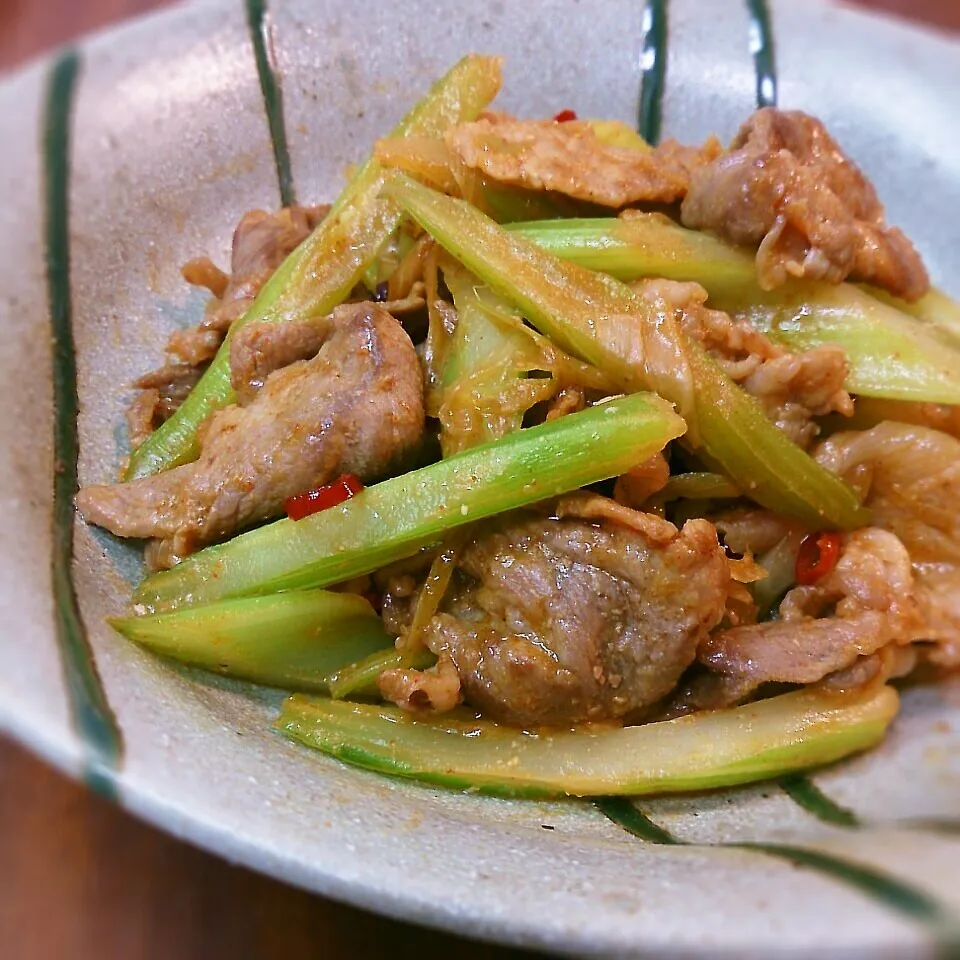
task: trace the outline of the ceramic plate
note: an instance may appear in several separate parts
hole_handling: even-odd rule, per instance
[[[670,950],[764,956],[772,950],[925,954],[956,941],[960,908],[960,682],[913,687],[888,740],[874,752],[801,779],[727,792],[598,807],[587,802],[509,802],[444,792],[357,771],[288,743],[270,729],[278,695],[171,668],[123,641],[103,619],[123,606],[140,563],[132,550],[74,521],[70,498],[76,484],[112,478],[125,449],[122,414],[134,376],[158,363],[170,329],[197,321],[204,301],[179,279],[178,265],[203,252],[225,263],[233,225],[247,209],[334,197],[344,173],[450,63],[470,49],[507,55],[504,109],[547,116],[563,108],[635,122],[642,103],[645,128],[695,141],[713,130],[727,139],[759,98],[819,114],[874,179],[894,221],[918,241],[936,281],[958,296],[960,268],[960,46],[947,38],[838,8],[807,3],[671,2],[543,0],[539,3],[292,0],[209,0],[133,23],[7,79],[0,90],[0,299],[3,315],[0,361],[2,560],[0,580],[0,725],[53,762],[114,796],[128,809],[180,837],[287,881],[382,912],[502,941],[596,956]]]

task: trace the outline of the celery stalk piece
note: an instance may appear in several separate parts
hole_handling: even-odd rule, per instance
[[[610,401],[548,423],[516,432],[500,440],[467,450],[456,456],[373,485],[343,504],[295,522],[287,518],[238,536],[224,544],[204,549],[172,569],[147,578],[135,594],[135,602],[154,612],[219,599],[330,585],[369,572],[414,553],[459,526],[622,474],[684,433],[685,423],[656,395],[642,394]]]
[[[932,291],[915,304],[908,304],[877,291],[848,284],[833,285],[821,282],[792,282],[773,292],[764,291],[757,282],[754,257],[707,234],[682,228],[663,215],[650,214],[618,219],[561,220],[509,225],[507,229],[563,259],[629,281],[651,276],[699,283],[710,293],[711,306],[749,320],[776,342],[796,351],[827,344],[843,346],[851,366],[846,385],[851,392],[866,396],[960,404],[960,307],[940,291]]]
[[[947,331],[960,340],[960,303],[938,288],[932,288],[916,302],[910,303],[895,297],[880,289],[864,285],[862,287],[866,292],[887,304],[920,320]]]
[[[656,500],[666,502],[677,499],[728,499],[740,497],[742,492],[723,475],[707,472],[693,472],[672,476],[662,490],[654,495]]]
[[[862,396],[960,405],[960,339],[951,331],[901,311],[851,284],[792,283],[770,294],[759,289],[712,297],[711,304],[751,323],[774,341],[793,351],[803,351],[826,343],[843,347],[851,368],[844,386],[851,392]]]
[[[291,690],[327,691],[330,677],[342,668],[373,653],[393,649],[392,640],[385,631],[383,623],[366,600],[354,594],[314,590],[211,603],[163,614],[110,619],[112,626],[129,639],[158,654],[228,676]]]
[[[394,647],[375,652],[361,660],[346,665],[329,677],[329,695],[335,699],[342,699],[354,696],[372,696],[377,694],[377,679],[384,670],[396,668],[427,669],[436,663],[436,656],[424,648],[408,653],[401,652]]]
[[[642,726],[550,732],[521,731],[482,720],[415,720],[396,708],[297,696],[287,699],[277,724],[288,736],[308,746],[367,769],[468,791],[512,797],[638,795],[707,789],[766,779],[830,762],[878,743],[898,709],[898,695],[891,687],[882,686],[842,697],[808,688],[732,709],[706,712]]]
[[[504,229],[534,242],[542,249],[563,260],[628,281],[649,277],[696,281],[712,293],[738,290],[746,287],[757,288],[755,258],[750,253],[728,245],[706,233],[685,229],[662,214],[637,214],[619,218],[588,218],[511,224]]]
[[[851,488],[820,466],[767,419],[760,404],[725,375],[698,344],[669,329],[655,309],[614,278],[557,259],[517,233],[507,232],[468,204],[444,196],[398,174],[385,188],[442,246],[502,296],[513,302],[538,329],[567,351],[607,373],[625,392],[654,388],[693,419],[687,441],[699,447],[747,495],[772,510],[793,516],[814,528],[830,526],[851,530],[864,525],[868,517]],[[651,343],[658,351],[659,370],[651,374],[646,350]],[[664,342],[673,369],[664,373]]]
[[[235,396],[230,383],[230,339],[243,324],[254,321],[276,322],[325,315],[346,298],[400,222],[401,214],[396,205],[378,198],[386,173],[372,157],[360,168],[316,230],[281,264],[244,316],[235,321],[217,355],[180,409],[132,453],[124,479],[131,480],[156,473],[195,459],[199,452],[197,430],[210,414],[234,401]],[[451,125],[474,118],[496,95],[500,82],[500,61],[495,58],[467,56],[442,77],[394,130],[392,136],[440,136]]]
[[[703,439],[701,456],[708,464],[715,463],[745,495],[770,509],[796,518],[812,529],[835,526],[849,531],[867,525],[871,517],[850,487],[824,469],[812,470],[806,461],[815,463],[807,454],[767,420],[759,404],[744,404],[744,398],[753,399],[727,377],[699,344],[690,343],[687,355],[694,380],[697,384],[696,411]]]
[[[764,553],[756,558],[757,563],[768,573],[766,577],[751,584],[750,588],[757,606],[758,619],[765,620],[778,608],[788,590],[796,585],[796,560],[801,538],[799,534],[789,534]]]

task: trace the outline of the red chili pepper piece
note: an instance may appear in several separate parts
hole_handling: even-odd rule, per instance
[[[842,543],[842,535],[834,532],[821,532],[807,535],[802,541],[797,556],[795,568],[795,578],[798,584],[806,586],[813,585],[832,570],[837,564]]]
[[[351,498],[364,489],[362,481],[353,474],[344,474],[331,484],[316,488],[287,499],[284,505],[288,517],[295,521],[338,505]]]
[[[554,116],[554,121],[560,123],[574,121],[578,119],[576,112],[570,109],[564,109]]]

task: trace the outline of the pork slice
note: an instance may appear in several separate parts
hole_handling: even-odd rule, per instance
[[[960,666],[960,469],[960,440],[939,431],[919,425],[885,421],[869,430],[836,433],[817,447],[815,459],[859,490],[875,524],[894,533],[909,551],[916,580],[916,593],[923,621],[922,638],[936,642],[930,658],[945,666]]]
[[[629,526],[621,522],[623,507],[600,519],[602,511],[590,510],[596,524],[572,517],[545,519],[532,513],[512,516],[462,549],[454,589],[426,630],[426,642],[435,653],[448,655],[457,668],[466,701],[493,718],[520,725],[564,725],[621,718],[668,693],[695,656],[696,646],[722,617],[730,576],[714,527],[705,521],[689,521],[681,531],[656,516]],[[565,509],[580,513],[582,504],[570,500]]]
[[[157,537],[172,543],[162,554],[180,556],[262,520],[281,515],[285,498],[326,483],[342,473],[355,473],[366,481],[378,477],[419,442],[424,424],[422,379],[414,347],[398,322],[376,304],[360,303],[339,308],[333,314],[331,335],[312,359],[298,361],[271,373],[246,407],[231,406],[213,415],[203,433],[201,454],[197,461],[151,477],[115,485],[85,487],[76,497],[77,507],[84,519],[125,537]]]
[[[169,338],[166,350],[170,359],[161,367],[139,378],[134,384],[138,391],[128,408],[127,419],[131,445],[135,448],[177,410],[219,349],[233,320],[246,313],[258,293],[290,252],[308,235],[323,216],[325,208],[304,208],[295,206],[270,214],[257,210],[245,214],[234,232],[230,275],[221,270],[207,257],[198,257],[182,267],[183,278],[192,285],[205,288],[213,294],[201,323],[191,328],[175,331]]]
[[[136,448],[178,409],[201,377],[206,365],[196,367],[181,363],[169,363],[139,378],[134,384],[138,389],[126,412],[128,435],[131,447]]]
[[[331,317],[323,317],[309,322],[292,321],[279,323],[261,322],[244,324],[231,339],[231,384],[237,395],[237,402],[242,406],[248,405],[273,372],[298,361],[306,360],[316,355],[331,333]]]
[[[844,388],[848,365],[844,351],[838,347],[825,345],[798,353],[792,353],[774,343],[745,320],[734,321],[727,313],[706,308],[707,292],[697,284],[654,279],[633,284],[637,293],[658,310],[671,310],[680,316],[684,331],[700,342],[728,375],[762,403],[768,418],[800,446],[806,447],[816,438],[819,429],[813,417],[835,412],[848,417],[853,411],[853,401]]]
[[[765,108],[758,111],[744,124],[728,151],[709,164],[694,169],[681,212],[683,223],[692,228],[710,230],[733,242],[758,248],[757,261],[758,278],[765,289],[774,289],[792,276],[840,282],[848,277],[875,284],[902,298],[915,301],[927,291],[930,282],[920,256],[899,229],[887,225],[874,187],[834,141],[820,121],[802,112]]]
[[[588,125],[524,120],[500,116],[492,116],[451,128],[446,135],[447,146],[460,162],[500,182],[533,190],[553,191],[577,199],[615,208],[638,202],[672,203],[682,199],[688,189],[693,171],[708,163],[721,153],[720,143],[713,137],[701,147],[687,147],[670,140],[648,151],[614,146],[603,143]]]
[[[854,665],[860,657],[868,657],[889,643],[908,644],[923,634],[909,554],[896,536],[878,528],[864,528],[847,536],[837,566],[814,586],[799,586],[790,591],[780,605],[780,620],[735,627],[712,634],[699,645],[698,661],[734,685],[742,698],[766,682],[809,684]]]

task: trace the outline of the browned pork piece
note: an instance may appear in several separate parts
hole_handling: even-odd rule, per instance
[[[842,386],[849,368],[842,348],[825,345],[795,354],[773,343],[746,321],[733,321],[726,313],[706,308],[707,292],[696,283],[681,283],[658,279],[642,281],[633,285],[634,289],[659,311],[670,310],[682,315],[682,328],[701,343],[732,379],[762,402],[770,420],[801,446],[808,446],[819,430],[812,417],[835,412],[847,416],[853,412],[853,402]]]
[[[712,137],[701,147],[687,147],[670,140],[649,151],[604,144],[587,124],[520,120],[497,115],[490,115],[477,121],[452,128],[446,135],[447,146],[460,162],[500,182],[529,189],[554,191],[573,198],[615,208],[638,202],[671,203],[681,200],[688,190],[692,172],[708,163],[722,152],[719,142]]]
[[[283,261],[308,235],[325,214],[327,207],[306,208],[295,206],[270,214],[258,209],[244,214],[233,235],[230,274],[224,273],[207,257],[197,258],[184,265],[182,272],[188,283],[208,289],[213,295],[202,322],[195,327],[174,332],[169,339],[167,351],[171,359],[160,368],[141,377],[133,385],[139,389],[126,414],[131,446],[136,447],[175,412],[218,350],[233,320],[245,314],[264,285]]]
[[[909,552],[916,581],[916,593],[923,621],[923,637],[936,643],[929,658],[946,667],[960,666],[960,441],[944,433],[922,426],[885,421],[868,431],[836,433],[817,448],[816,457],[827,468],[843,477],[862,493],[866,505],[873,511],[873,522],[896,535]]]
[[[252,524],[281,514],[285,498],[326,483],[342,473],[354,473],[366,480],[376,478],[419,442],[424,424],[422,378],[413,345],[399,323],[377,304],[359,303],[338,308],[320,327],[329,337],[303,331],[278,325],[257,324],[245,326],[233,341],[234,375],[239,380],[245,405],[230,406],[212,416],[203,430],[201,455],[197,461],[151,477],[116,485],[86,487],[77,495],[76,504],[84,519],[125,537],[159,538],[165,542],[157,557],[173,559]]]
[[[775,288],[792,276],[840,282],[847,278],[872,283],[908,300],[916,300],[928,290],[929,279],[918,253],[899,229],[885,225],[884,210],[871,183],[838,146],[820,121],[802,112],[766,108],[756,112],[741,128],[728,153],[693,171],[690,188],[682,207],[682,222],[689,227],[712,231],[737,244],[758,246],[757,263],[759,281],[766,290]]]
[[[158,369],[139,378],[134,385],[139,389],[126,414],[129,441],[133,448],[137,447],[162,423],[176,411],[202,376],[204,366],[195,367],[179,362],[168,362]]]
[[[316,355],[330,335],[333,322],[340,317],[352,315],[349,310],[345,309],[338,314],[308,322],[264,323],[249,323],[239,330],[231,342],[230,354],[231,366],[231,385],[237,395],[237,401],[242,407],[250,403],[272,373],[298,361],[309,359]]]
[[[208,306],[204,320],[198,327],[173,333],[166,349],[185,364],[197,365],[213,358],[232,322],[245,314],[262,288],[285,259],[312,231],[326,213],[327,207],[306,208],[294,206],[271,213],[256,209],[245,214],[234,231],[230,275],[223,275],[205,258],[189,262],[183,269],[185,279],[194,284],[207,287],[215,297]]]
[[[722,618],[730,584],[727,562],[713,526],[704,520],[689,521],[681,530],[659,517],[638,513],[599,497],[576,497],[558,504],[558,519],[527,513],[509,516],[462,549],[450,594],[426,630],[425,643],[443,659],[431,678],[414,671],[389,671],[381,677],[381,693],[406,707],[442,709],[456,702],[450,691],[450,662],[456,669],[465,699],[492,718],[520,725],[562,725],[618,719],[659,700],[670,691],[693,660],[697,646]],[[431,688],[437,691],[440,702],[433,702]]]
[[[814,683],[835,672],[846,670],[890,644],[905,645],[923,636],[923,626],[915,593],[915,582],[908,553],[897,537],[883,529],[865,528],[847,536],[837,566],[814,586],[795,586],[781,602],[779,620],[736,627],[713,634],[700,644],[697,660],[722,677],[722,687],[741,700],[765,682]]]

